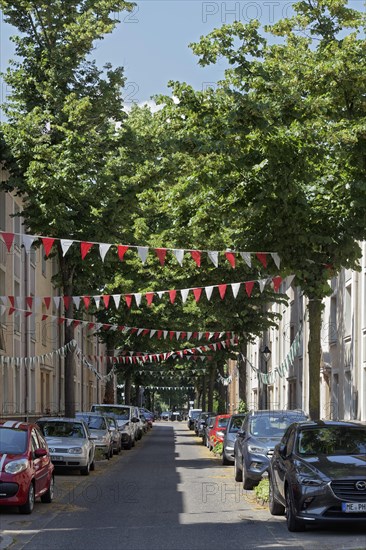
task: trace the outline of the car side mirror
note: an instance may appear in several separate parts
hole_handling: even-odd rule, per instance
[[[282,458],[286,458],[288,456],[287,451],[287,446],[284,444],[280,444],[278,450],[279,454]]]
[[[239,430],[237,433],[237,437],[244,438],[246,433],[244,430]]]
[[[140,420],[136,417],[134,417],[130,420],[134,423],[140,422],[138,421]]]
[[[41,458],[47,456],[48,452],[47,449],[43,448],[39,448],[35,450],[34,453],[35,458]]]

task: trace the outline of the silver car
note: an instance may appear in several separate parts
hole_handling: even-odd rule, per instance
[[[95,444],[96,450],[100,451],[108,461],[113,455],[113,439],[106,417],[100,413],[78,412],[75,416],[76,418],[84,421],[87,425],[90,432],[95,438]]]
[[[95,446],[94,441],[86,425],[82,420],[73,418],[63,418],[56,417],[52,418],[41,418],[37,422],[48,444],[52,463],[57,467],[73,469],[78,469],[82,475],[89,475],[90,471],[95,469]]]

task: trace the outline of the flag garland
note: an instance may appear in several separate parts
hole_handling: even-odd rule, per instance
[[[62,347],[54,351],[39,355],[35,356],[25,357],[12,357],[8,356],[0,355],[0,365],[3,366],[7,365],[19,367],[23,366],[33,366],[37,364],[40,365],[40,364],[52,359],[56,356],[64,356],[71,351],[75,351],[77,347],[76,342],[72,340]]]
[[[234,299],[237,298],[240,288],[243,286],[248,297],[251,297],[255,283],[258,284],[261,294],[267,284],[272,284],[274,292],[278,292],[283,281],[286,281],[286,288],[288,288],[294,279],[294,275],[289,276],[284,280],[280,275],[273,277],[269,277],[257,280],[233,283],[228,283],[201,287],[155,291],[109,295],[57,296],[45,296],[41,297],[4,295],[0,296],[0,304],[5,305],[8,301],[11,307],[19,309],[23,303],[27,310],[37,306],[41,303],[45,305],[47,310],[51,307],[51,299],[58,310],[63,305],[67,309],[71,302],[78,311],[82,304],[87,312],[93,299],[95,306],[99,311],[102,303],[103,309],[108,309],[111,303],[112,297],[117,310],[123,297],[129,309],[132,307],[132,301],[134,297],[137,307],[140,307],[142,298],[144,295],[148,306],[152,305],[153,300],[156,296],[161,299],[165,295],[169,295],[170,302],[173,304],[178,293],[181,294],[182,302],[185,303],[190,292],[193,293],[195,301],[199,301],[204,289],[208,301],[210,302],[214,288],[218,290],[221,299],[224,299],[228,287],[231,287]]]
[[[19,233],[6,232],[2,231],[0,233],[9,253],[11,250],[15,236],[21,237],[23,245],[27,253],[29,253],[32,245],[41,241],[46,257],[48,257],[54,244],[59,242],[64,257],[73,244],[79,244],[81,257],[83,261],[94,245],[99,247],[100,256],[103,262],[107,253],[111,249],[116,249],[119,260],[122,262],[125,254],[129,250],[136,250],[139,257],[143,264],[146,262],[150,250],[153,250],[158,258],[161,266],[164,266],[168,251],[171,252],[181,266],[183,265],[184,256],[188,253],[195,262],[198,268],[201,266],[202,253],[206,253],[208,257],[214,266],[218,268],[218,259],[220,253],[229,262],[232,268],[236,268],[236,261],[238,256],[242,258],[248,267],[252,267],[252,262],[253,258],[259,261],[261,265],[266,269],[269,257],[271,257],[277,268],[280,269],[280,258],[277,252],[242,252],[233,250],[219,251],[191,249],[189,248],[179,249],[163,247],[163,248],[132,245],[102,243],[100,242],[82,241],[75,239],[65,239]]]
[[[278,367],[276,367],[269,373],[263,373],[257,368],[245,357],[241,354],[242,357],[245,362],[248,363],[251,368],[257,375],[259,380],[264,384],[273,384],[277,374],[281,379],[285,376],[289,369],[294,363],[295,358],[300,348],[303,327],[302,323],[292,343],[289,351],[285,358]]]
[[[161,329],[151,329],[112,324],[94,322],[45,314],[42,315],[41,321],[57,321],[59,325],[66,323],[67,327],[73,325],[75,328],[81,325],[91,331],[94,330],[97,332],[102,329],[105,330],[120,331],[124,334],[131,334],[142,337],[149,335],[150,339],[155,336],[157,339],[172,340],[175,338],[177,341],[181,340],[185,341],[194,340],[216,340],[220,339],[225,335],[227,339],[234,338],[237,334],[233,331],[192,331],[186,330],[180,331]],[[0,304],[0,318],[8,308],[8,315],[17,315],[24,314],[25,318],[31,315],[39,315],[40,313],[17,308],[10,306],[5,306]]]

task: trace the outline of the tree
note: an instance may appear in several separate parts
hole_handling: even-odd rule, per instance
[[[23,197],[24,206],[21,213],[27,231],[35,234],[74,239],[102,241],[110,234],[110,221],[123,200],[123,169],[114,165],[115,152],[122,144],[124,133],[116,131],[115,123],[125,120],[121,93],[124,81],[122,68],[113,69],[109,63],[101,70],[89,59],[94,43],[112,31],[118,22],[111,14],[131,8],[132,4],[119,0],[79,0],[50,2],[43,0],[32,2],[21,0],[10,1],[1,0],[0,5],[6,21],[13,25],[20,33],[12,39],[16,46],[16,58],[3,76],[11,91],[5,110],[7,121],[1,126],[5,141],[17,166],[4,186],[8,190],[13,190]],[[91,282],[88,262],[80,263],[80,254],[71,250],[64,256],[59,245],[54,252],[58,255],[60,271],[56,281],[65,295],[72,295],[88,281],[89,286],[98,284],[98,269],[94,270]],[[72,356],[68,354],[65,361],[65,415],[74,416],[75,406]],[[73,325],[65,327],[65,342],[73,340]],[[71,318],[73,314],[71,305],[65,316]]]
[[[347,7],[345,0],[304,0],[294,5],[295,15],[264,30],[277,40],[271,43],[261,31],[258,20],[243,26],[239,21],[215,30],[192,47],[203,66],[224,58],[229,68],[217,89],[197,92],[184,83],[171,83],[175,102],[163,97],[166,107],[161,114],[180,139],[176,155],[181,161],[181,175],[169,189],[167,202],[171,205],[176,226],[185,228],[182,235],[220,235],[233,249],[246,250],[264,249],[278,251],[286,273],[296,273],[295,283],[301,287],[308,299],[309,339],[310,417],[315,419],[320,417],[319,383],[321,354],[320,335],[322,300],[330,291],[328,280],[343,267],[357,269],[360,250],[358,241],[366,238],[366,136],[364,127],[366,70],[365,42],[361,34],[365,24],[365,15]]]

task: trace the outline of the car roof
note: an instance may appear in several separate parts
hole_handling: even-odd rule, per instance
[[[37,420],[37,423],[42,421],[43,422],[55,422],[59,421],[66,422],[74,423],[76,422],[80,423],[84,421],[83,420],[78,418],[66,417],[42,417]]]
[[[307,418],[307,415],[304,411],[300,409],[295,409],[289,410],[283,409],[285,410],[251,410],[248,414],[248,415],[253,416],[272,415],[291,416],[306,416]]]
[[[27,430],[32,427],[36,427],[36,425],[37,424],[28,422],[16,420],[1,420],[0,423],[0,428],[15,428],[25,430]]]
[[[360,428],[366,429],[366,424],[362,424],[351,421],[329,420],[318,420],[314,421],[308,420],[310,421],[295,422],[296,425],[302,428],[331,427],[347,427]]]

